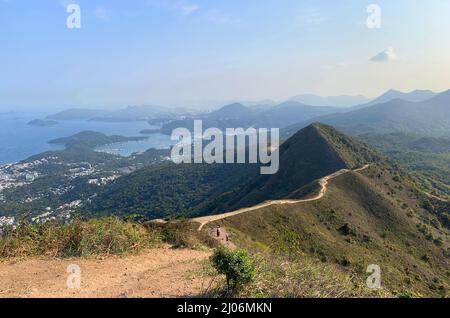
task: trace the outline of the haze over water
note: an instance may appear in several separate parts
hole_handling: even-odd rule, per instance
[[[0,113],[0,164],[12,163],[20,161],[37,154],[45,151],[63,149],[63,145],[52,145],[47,142],[53,139],[63,137],[67,137],[82,131],[90,130],[110,135],[135,136],[144,136],[139,133],[141,130],[151,128],[147,122],[106,123],[100,122],[78,121],[60,121],[57,125],[49,127],[40,127],[27,125],[32,120],[38,118],[43,118],[49,114],[35,113],[10,112],[6,113]],[[134,152],[140,152],[153,147],[160,148],[167,148],[170,144],[170,136],[157,134],[150,135],[148,141],[137,143],[130,143],[130,145],[112,146],[112,150],[120,148],[125,151],[114,152],[122,155],[128,155]]]

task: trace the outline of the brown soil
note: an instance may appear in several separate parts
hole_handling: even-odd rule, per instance
[[[146,251],[138,256],[117,257],[109,256],[103,258],[87,259],[63,259],[35,258],[24,260],[9,261],[0,263],[0,297],[29,297],[33,298],[50,297],[74,297],[79,298],[90,297],[192,297],[204,292],[211,284],[213,277],[202,274],[203,261],[209,257],[211,252],[182,249],[173,249],[165,247]],[[79,266],[81,270],[81,289],[68,289],[67,284],[68,275],[67,268],[71,263]]]

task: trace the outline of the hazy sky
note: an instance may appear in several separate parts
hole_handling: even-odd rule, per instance
[[[182,106],[197,100],[248,100],[273,99],[280,100],[302,93],[314,93],[322,95],[337,95],[342,94],[375,96],[390,88],[406,91],[419,88],[440,91],[450,89],[450,0],[388,0],[384,1],[334,0],[103,0],[60,1],[56,0],[0,0],[0,107],[63,107],[76,106],[105,107],[135,104],[159,104]],[[71,3],[78,3],[81,9],[81,29],[68,29],[66,6]],[[372,29],[367,26],[367,7],[374,2],[381,8],[381,29]]]

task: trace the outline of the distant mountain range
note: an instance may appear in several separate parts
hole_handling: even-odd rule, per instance
[[[334,96],[324,97],[312,94],[304,94],[295,96],[289,99],[289,101],[294,101],[313,106],[321,106],[344,107],[355,109],[363,108],[369,106],[388,102],[394,99],[401,99],[406,101],[417,102],[424,101],[430,99],[438,94],[429,90],[416,90],[409,92],[402,92],[397,90],[391,89],[378,97],[371,99],[361,95],[353,96],[341,95],[343,96]]]
[[[334,126],[348,133],[356,135],[371,133],[380,134],[398,132],[411,133],[415,133],[427,136],[450,136],[450,90],[439,94],[430,94],[434,97],[426,100],[418,101],[431,93],[422,91],[418,91],[402,96],[410,99],[414,99],[417,101],[409,101],[402,99],[392,99],[386,102],[380,104],[370,105],[349,112],[325,115],[294,125],[285,129],[284,135],[288,136],[294,133],[299,129],[306,126],[313,121],[317,121]],[[391,91],[379,98],[379,100],[385,100],[397,94]]]
[[[286,127],[301,120],[305,120],[328,114],[344,111],[343,109],[335,107],[315,106],[306,105],[295,101],[287,101],[259,114],[257,121],[255,125],[260,127],[279,128]]]
[[[284,136],[288,136],[313,122],[322,122],[336,127],[348,133],[357,135],[371,133],[383,134],[396,132],[417,133],[427,136],[450,136],[450,118],[449,114],[450,92],[445,92],[438,94],[428,90],[417,90],[406,93],[395,90],[390,90],[371,101],[362,96],[345,96],[323,97],[309,94],[296,96],[287,101],[277,105],[254,105],[250,107],[237,103],[227,105],[213,112],[193,115],[183,110],[170,109],[158,106],[132,106],[115,111],[84,109],[70,109],[47,117],[48,120],[83,120],[116,122],[131,121],[148,121],[152,123],[163,124],[161,132],[169,134],[176,128],[183,127],[193,130],[193,121],[200,118],[203,122],[203,128],[216,127],[220,129],[241,127],[246,128],[251,127],[280,128],[284,129]]]
[[[168,118],[175,119],[178,114],[184,112],[184,110],[170,110],[164,107],[151,105],[153,106],[129,106],[123,109],[112,111],[108,110],[88,109],[76,108],[70,109],[54,114],[47,116],[47,119],[54,120],[84,120],[106,122],[116,122],[139,121],[146,121],[160,118],[167,120]]]
[[[312,94],[304,94],[298,95],[293,97],[288,100],[290,101],[294,101],[313,106],[324,106],[345,107],[349,107],[367,103],[370,102],[370,99],[366,97],[361,95],[355,96],[349,96],[345,95],[339,96],[334,96],[324,97]]]
[[[388,102],[395,99],[401,99],[406,101],[415,102],[419,102],[424,101],[430,99],[434,97],[439,94],[433,92],[429,90],[416,90],[406,93],[399,91],[391,89],[385,93],[369,102],[360,106],[357,108],[364,107],[384,103]]]
[[[96,117],[108,116],[112,113],[111,111],[94,109],[71,108],[71,109],[66,110],[47,116],[46,118],[50,120],[89,120]]]
[[[199,119],[203,120],[203,128],[216,127],[220,129],[240,127],[246,128],[250,127],[281,128],[303,121],[323,115],[344,111],[342,108],[334,107],[321,107],[305,105],[301,103],[293,101],[288,101],[267,109],[253,109],[245,106],[239,103],[230,104],[210,113],[199,116],[186,118],[182,120],[178,120],[165,124],[162,128],[162,132],[170,135],[174,128],[183,127],[192,131],[194,120]]]
[[[27,123],[27,125],[31,126],[42,127],[49,127],[54,126],[58,124],[58,122],[53,120],[46,120],[36,119]]]

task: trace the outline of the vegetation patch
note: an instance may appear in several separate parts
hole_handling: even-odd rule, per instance
[[[147,229],[139,224],[127,222],[115,217],[108,217],[97,219],[91,219],[87,221],[75,220],[69,224],[64,224],[53,222],[49,222],[41,224],[32,224],[24,221],[19,224],[16,229],[7,229],[0,240],[0,258],[23,257],[46,255],[56,257],[82,257],[103,254],[111,254],[118,255],[138,252],[145,248],[154,247],[161,241],[159,233]]]

